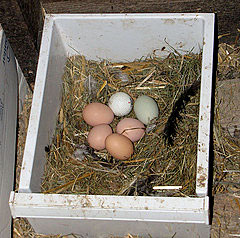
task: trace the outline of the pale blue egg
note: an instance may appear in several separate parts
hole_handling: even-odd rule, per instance
[[[137,98],[134,104],[134,111],[137,118],[139,120],[146,125],[150,124],[153,120],[158,118],[159,112],[158,106],[155,100],[148,96],[147,96],[144,95]]]

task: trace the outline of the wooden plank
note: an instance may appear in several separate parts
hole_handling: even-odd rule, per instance
[[[33,38],[28,29],[28,27],[25,22],[18,4],[16,0],[1,0],[0,9],[0,22],[8,39],[21,68],[28,82],[30,83],[34,81],[38,55],[37,51],[35,47]]]
[[[39,49],[40,44],[41,30],[43,21],[41,18],[41,9],[39,0],[17,0],[18,3],[25,21],[28,26],[29,31],[31,34],[33,38],[34,43],[37,49]]]
[[[38,52],[40,44],[43,23],[42,10],[48,13],[119,13],[154,12],[158,13],[175,12],[214,12],[217,14],[218,22],[218,34],[224,34],[228,33],[231,35],[221,38],[220,42],[235,43],[236,38],[239,34],[236,29],[240,27],[240,9],[238,6],[240,0],[198,0],[200,1],[194,0],[1,0],[0,9],[0,22],[1,22],[12,47],[27,80],[34,81],[37,62]]]
[[[238,134],[239,134],[240,130],[240,117],[239,119],[240,111],[240,105],[239,101],[240,95],[240,82],[239,78],[233,78],[235,79],[231,79],[217,82],[218,104],[220,105],[219,109],[220,119],[221,126],[229,132],[231,136],[240,138]]]
[[[83,0],[85,1],[77,0],[41,0],[42,5],[47,13],[119,13],[123,13],[150,12],[162,13],[173,12],[213,12],[217,13],[219,32],[217,33],[221,34],[230,33],[230,35],[222,38],[221,41],[230,43],[234,43],[237,35],[237,28],[240,28],[240,15],[239,0],[198,0],[151,0]]]

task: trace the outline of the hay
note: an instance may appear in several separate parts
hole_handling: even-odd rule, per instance
[[[190,196],[195,194],[195,186],[198,120],[199,94],[191,98],[185,109],[181,114],[181,120],[177,119],[177,130],[173,146],[168,146],[163,137],[163,129],[173,108],[174,104],[183,92],[195,81],[200,78],[201,70],[201,54],[197,55],[190,53],[183,56],[171,53],[165,60],[153,55],[133,62],[123,63],[113,63],[105,60],[95,61],[86,60],[84,56],[76,56],[69,58],[63,78],[62,103],[52,144],[47,149],[47,159],[41,192],[48,193],[118,195]],[[130,95],[134,100],[140,95],[147,95],[155,99],[160,109],[160,115],[157,121],[147,127],[145,136],[140,141],[136,142],[134,154],[128,161],[120,162],[111,157],[106,150],[98,152],[88,147],[86,140],[90,128],[82,119],[82,110],[89,103],[95,101],[107,103],[110,96],[117,91],[123,91]],[[154,185],[182,186],[183,189],[164,192],[153,190]],[[77,159],[75,155],[84,147],[85,156]],[[116,117],[111,125],[114,130],[120,118]],[[135,117],[133,111],[127,117]]]
[[[15,191],[18,191],[20,177],[22,162],[25,144],[25,142],[27,134],[28,125],[30,114],[31,107],[32,103],[32,91],[31,93],[29,89],[25,98],[23,108],[21,112],[18,117],[18,122],[17,141],[17,158],[15,168],[16,168],[15,173],[16,173],[15,186]]]
[[[213,194],[226,192],[237,193],[240,195],[239,190],[240,192],[240,160],[239,162],[240,154],[240,140],[231,136],[228,132],[221,127],[219,115],[219,111],[221,107],[218,100],[215,109],[215,116],[216,118],[214,122],[213,134],[214,144],[214,168],[213,186],[212,188]]]
[[[220,113],[223,104],[222,100],[218,95],[219,88],[223,86],[225,81],[233,79],[240,79],[240,47],[235,47],[224,43],[219,45],[218,62],[217,77],[215,97],[215,103],[214,114],[215,114],[213,131],[214,159],[214,168],[213,189],[212,187],[213,194],[227,192],[240,195],[239,193],[240,189],[240,160],[239,162],[240,154],[240,138],[231,136],[228,131],[221,124],[221,116],[224,113]]]
[[[214,130],[213,129],[214,155],[213,185],[212,189],[214,194],[222,194],[228,192],[230,192],[234,197],[239,199],[239,188],[238,191],[236,185],[231,185],[229,181],[236,183],[240,181],[239,176],[239,158],[239,144],[236,138],[229,137],[228,133],[222,129],[220,122],[220,117],[219,110],[221,110],[221,106],[219,102],[218,95],[216,89],[215,101],[216,101],[215,105]],[[225,44],[221,44],[219,47],[219,56],[222,57],[227,55],[228,48],[232,49],[236,54],[233,58],[225,57],[225,61],[219,61],[218,66],[217,81],[228,80],[228,77],[233,76],[240,78],[240,70],[238,66],[240,61],[240,53],[238,48]],[[24,106],[24,111],[20,117],[19,124],[17,164],[16,191],[18,187],[20,169],[24,147],[31,102],[31,97]],[[14,219],[13,228],[13,238],[25,237],[58,238],[62,237],[69,238],[78,237],[76,234],[51,236],[36,234],[31,227],[27,220],[23,218]],[[213,237],[219,237],[219,231],[223,235],[229,234],[229,230],[226,227],[225,223],[230,227],[232,223],[232,218],[225,218],[224,214],[216,213],[214,206],[213,214],[219,219],[213,218],[212,231]],[[232,67],[229,68],[228,64],[232,66],[232,60],[237,63]],[[228,210],[223,211],[221,207],[221,213],[228,213]],[[228,72],[230,68],[232,72]],[[234,142],[234,147],[231,143]],[[223,172],[225,171],[232,171],[230,172]],[[128,238],[131,237],[129,233]],[[221,182],[227,182],[227,184]]]

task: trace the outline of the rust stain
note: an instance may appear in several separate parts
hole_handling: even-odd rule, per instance
[[[198,173],[202,173],[204,169],[202,166],[199,166],[198,169]]]
[[[82,207],[92,207],[92,204],[90,200],[87,195],[85,196],[81,199],[81,203]]]
[[[178,48],[183,48],[185,45],[186,44],[182,42],[178,42],[177,45],[180,47]]]
[[[103,199],[100,203],[100,207],[103,208],[104,208],[104,203]]]
[[[176,22],[172,19],[166,19],[165,21],[164,19],[164,24],[174,24]]]
[[[206,176],[207,178],[206,174],[204,174],[200,176],[197,181],[198,182],[200,187],[205,187],[206,183],[205,180],[206,182]]]

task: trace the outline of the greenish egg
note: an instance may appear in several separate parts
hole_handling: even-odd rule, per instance
[[[137,98],[134,104],[134,111],[137,118],[139,120],[146,125],[150,124],[154,119],[158,118],[159,112],[158,106],[155,100],[148,96],[144,95]]]

